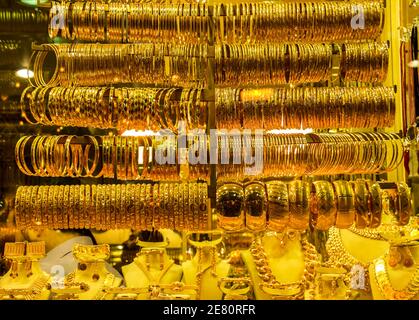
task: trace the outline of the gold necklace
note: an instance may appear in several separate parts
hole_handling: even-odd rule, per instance
[[[414,298],[418,294],[419,290],[419,267],[417,267],[408,284],[403,290],[398,290],[394,289],[389,278],[386,265],[386,262],[384,258],[375,259],[374,266],[375,280],[382,296],[388,300],[410,300]]]
[[[217,263],[216,254],[216,247],[214,246],[215,247],[210,247],[211,253],[211,263],[208,267],[202,268],[203,250],[204,247],[197,247],[198,260],[197,265],[197,272],[195,278],[197,279],[195,280],[197,288],[196,295],[196,299],[199,300],[201,299],[202,279],[205,272],[207,270],[211,267],[211,274],[213,277],[217,277],[216,269]]]
[[[265,293],[270,290],[276,290],[286,292],[295,292],[291,294],[279,294],[271,293],[273,299],[277,298],[291,300],[302,300],[306,297],[308,299],[313,299],[314,295],[314,284],[315,268],[318,258],[317,252],[314,246],[305,239],[302,234],[300,240],[304,257],[304,266],[305,264],[303,280],[285,284],[280,283],[275,277],[269,264],[269,260],[263,246],[261,238],[255,239],[252,244],[250,250],[251,254],[256,265],[256,269],[259,277],[262,281],[260,285],[262,290],[266,289]]]
[[[10,288],[12,289],[0,289],[0,296],[9,296],[12,300],[16,299],[17,300],[21,300],[16,297],[20,296],[24,296],[24,300],[37,300],[42,299],[41,293],[42,295],[43,290],[47,289],[47,285],[50,278],[50,276],[45,274],[40,274],[34,282],[28,288],[16,289]]]
[[[356,228],[352,225],[348,230],[362,237],[370,239],[382,241],[386,241],[386,239],[381,235],[379,230],[375,229],[365,228],[367,229],[358,229]]]
[[[150,272],[150,266],[149,262],[146,262],[147,264],[145,268],[142,263],[137,259],[134,260],[136,264],[146,276],[150,283],[150,285],[156,285],[160,284],[161,281],[165,274],[167,273],[174,263],[174,261],[170,261],[164,268],[164,264],[160,263],[160,271],[161,271],[158,277],[157,278],[153,277],[151,273]]]
[[[351,270],[355,266],[361,266],[364,272],[364,279],[363,283],[365,292],[370,292],[369,279],[369,267],[370,263],[361,263],[358,259],[348,252],[344,245],[342,241],[341,234],[339,229],[332,226],[329,230],[329,237],[326,243],[326,248],[329,258],[326,264],[335,267],[343,267],[347,270]]]

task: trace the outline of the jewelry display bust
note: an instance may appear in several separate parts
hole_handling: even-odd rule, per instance
[[[45,300],[49,298],[50,292],[48,289],[48,284],[50,280],[50,276],[42,270],[39,264],[39,260],[45,255],[45,242],[30,243],[18,242],[16,243],[6,243],[4,253],[4,257],[10,261],[11,261],[11,267],[5,275],[0,278],[0,296],[2,299],[41,300]],[[26,248],[26,255],[25,252],[25,246]]]
[[[370,264],[377,258],[383,255],[389,248],[389,244],[384,238],[380,237],[378,232],[367,232],[366,230],[348,229],[350,230],[339,229],[332,227],[329,231],[329,238],[326,244],[326,247],[329,258],[326,265],[344,267],[349,273],[354,268],[362,268],[362,274],[357,273],[356,277],[364,277],[361,279],[355,279],[359,286],[352,286],[354,299],[371,299],[371,294],[368,271]]]
[[[150,286],[155,286],[163,284],[169,284],[180,281],[182,277],[182,268],[174,263],[174,262],[167,254],[165,248],[153,246],[151,242],[149,247],[143,247],[132,263],[122,267],[122,271],[128,288],[146,288]],[[148,299],[148,295],[138,295],[138,299]]]
[[[415,244],[400,246],[404,253],[402,258],[395,263],[392,261],[391,252],[385,254],[384,256],[377,259],[371,264],[369,270],[372,295],[374,300],[419,300],[419,242]]]
[[[97,300],[106,299],[107,296],[102,289],[119,287],[121,285],[122,279],[107,270],[105,260],[109,259],[110,251],[109,245],[82,245],[78,244],[73,247],[73,254],[78,261],[78,268],[73,272],[69,274],[65,277],[65,287],[80,287],[85,289],[76,294],[76,298],[80,300]]]
[[[192,235],[196,235],[199,237],[209,237],[214,240],[207,240],[195,241],[191,239],[192,234],[188,234],[188,241],[191,246],[196,248],[196,253],[191,260],[182,263],[183,275],[183,282],[187,285],[197,285],[197,290],[195,293],[195,299],[204,300],[221,300],[223,297],[223,293],[219,287],[218,280],[227,276],[230,269],[230,265],[227,260],[223,260],[218,257],[217,250],[217,245],[220,244],[223,238],[221,233],[215,230],[214,231],[196,232]]]

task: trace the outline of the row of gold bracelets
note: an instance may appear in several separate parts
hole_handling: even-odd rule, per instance
[[[352,2],[336,1],[308,2],[294,1],[296,2],[279,3],[275,2],[261,3],[216,4],[214,10],[216,29],[215,33],[217,42],[239,42],[244,43],[256,41],[270,42],[281,41],[327,41],[346,40],[377,39],[382,32],[384,16],[382,1],[366,1]],[[361,14],[364,23],[360,25]]]
[[[344,81],[353,81],[373,83],[381,83],[385,81],[388,73],[389,57],[389,50],[387,42],[370,42],[355,45],[347,43],[342,45],[341,76]]]
[[[107,4],[95,1],[73,2],[74,3],[63,1],[62,3],[54,2],[49,13],[52,19],[58,12],[63,12],[64,20],[69,26],[59,34],[60,28],[55,28],[50,34],[51,38],[60,35],[65,38],[96,42],[96,41],[105,42],[149,42],[166,41],[188,43],[204,43],[208,41],[210,19],[208,5],[194,3],[190,4],[184,3],[175,4],[171,3],[125,3],[111,2]]]
[[[290,89],[282,88],[240,89],[225,88],[216,91],[216,116],[218,129],[262,129],[269,130],[294,128],[298,129],[305,128],[317,129],[340,128],[379,128],[390,127],[394,124],[395,114],[395,94],[393,88],[385,87],[299,87]]]
[[[15,199],[16,225],[18,229],[37,228],[66,229],[90,229],[105,230],[125,228],[131,228],[140,230],[166,228],[177,230],[208,230],[207,183],[160,183],[153,184],[64,185],[44,186],[22,186],[18,188]]]
[[[387,191],[381,188],[381,184],[366,180],[347,181],[341,180],[331,182],[325,181],[306,182],[299,180],[290,182],[272,181],[265,183],[254,181],[245,184],[230,182],[217,186],[216,207],[219,227],[227,231],[237,231],[246,228],[252,231],[273,230],[281,233],[287,228],[298,230],[306,230],[311,226],[319,230],[327,230],[333,226],[343,229],[349,228],[353,225],[357,228],[379,228],[382,215],[390,213],[397,221],[399,225],[406,225],[409,221],[412,213],[410,189],[405,183],[397,183],[390,197],[386,196]]]
[[[226,133],[218,136],[218,147],[217,175],[219,180],[241,179],[245,176],[276,177],[291,177],[307,175],[360,174],[365,174],[389,172],[397,168],[403,158],[403,141],[397,134],[389,133],[365,133],[359,132],[353,133],[285,134],[253,134],[227,131]]]
[[[34,86],[74,85],[81,86],[92,86],[128,83],[135,83],[154,84],[158,83],[178,86],[204,82],[206,73],[207,45],[145,44],[43,44],[41,49],[33,52],[31,59],[35,76],[32,82]],[[54,53],[57,62],[55,70],[49,79],[44,79],[45,63],[48,52]]]
[[[22,114],[28,122],[46,125],[87,127],[104,128],[116,128],[121,131],[135,129],[140,130],[158,130],[162,128],[168,128],[177,133],[178,122],[182,121],[186,124],[186,128],[206,129],[207,115],[207,104],[203,98],[203,90],[198,88],[183,89],[179,88],[130,88],[96,87],[28,87],[21,96],[21,108]]]
[[[259,3],[214,4],[212,18],[207,4],[165,3],[105,3],[91,1],[71,3],[64,1],[51,5],[51,19],[59,12],[63,12],[63,22],[69,26],[64,28],[61,34],[65,38],[90,41],[129,42],[153,42],[162,41],[197,43],[207,42],[210,31],[210,21],[213,20],[215,25],[215,38],[218,43],[235,43],[289,41],[311,41],[377,39],[382,32],[383,18],[383,8],[380,1],[350,3],[341,1],[319,2]],[[57,27],[50,35],[55,36],[60,33]],[[364,24],[361,25],[357,15],[362,15]]]
[[[27,175],[33,176],[62,177],[97,177],[101,175],[101,166],[99,162],[100,156],[99,144],[96,137],[90,136],[81,137],[87,141],[84,145],[80,143],[74,143],[78,137],[74,136],[41,136],[24,136],[20,138],[15,147],[15,157],[17,165],[21,172]],[[30,161],[26,161],[28,153]]]
[[[216,64],[215,79],[216,84],[225,86],[254,85],[267,85],[293,83],[294,84],[325,81],[329,79],[330,75],[332,56],[332,46],[324,44],[278,44],[256,45],[243,45],[225,44],[220,46],[216,46],[215,57]]]
[[[24,136],[20,138],[15,147],[15,157],[17,165],[21,172],[30,176],[53,177],[94,177],[115,178],[119,180],[178,180],[184,177],[192,179],[207,179],[209,175],[209,162],[200,159],[208,159],[207,139],[200,139],[195,135],[191,134],[185,138],[184,146],[179,144],[177,137],[172,134],[168,136],[142,136],[138,137],[120,136],[50,136],[46,135],[34,136]],[[182,160],[181,150],[186,150],[187,158]]]
[[[45,44],[44,50],[34,51],[32,58],[35,77],[33,82],[35,86],[50,85],[99,85],[129,83],[157,83],[175,85],[187,85],[204,83],[206,72],[208,49],[206,45],[139,44]],[[304,44],[228,45],[216,45],[215,50],[215,83],[222,86],[283,84],[289,83],[294,84],[325,81],[329,79],[332,66],[332,46],[320,43],[308,43]],[[368,57],[364,62],[351,68],[364,70],[368,66],[368,72],[359,73],[359,79],[349,75],[345,76],[355,81],[365,80],[366,74],[371,74],[375,78],[377,74],[387,73],[388,64],[376,64],[377,57],[388,55],[388,48],[378,51],[374,48],[381,44],[373,45],[367,50],[363,44],[354,44],[355,51],[360,52]],[[48,81],[44,79],[44,66],[48,53],[47,49],[56,55],[57,64],[54,72]]]
[[[48,14],[42,11],[31,9],[12,9],[0,8],[0,32],[23,32],[34,33],[38,32],[42,33],[47,31],[48,19]]]

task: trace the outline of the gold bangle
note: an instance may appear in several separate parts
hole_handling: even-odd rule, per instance
[[[367,184],[368,190],[370,194],[370,206],[371,218],[369,226],[371,228],[377,228],[381,225],[382,211],[383,207],[382,206],[382,192],[379,184],[378,183],[374,183],[371,181],[367,181]]]
[[[290,221],[290,210],[287,185],[285,183],[278,181],[274,181],[266,183],[267,194],[268,204],[268,228],[275,231],[280,232],[284,231],[289,225]]]
[[[242,185],[238,183],[226,183],[221,186],[217,189],[216,202],[217,202],[216,209],[217,207],[218,225],[219,227],[227,231],[237,231],[243,229],[245,224],[244,211],[244,191]]]
[[[343,229],[349,228],[353,224],[355,217],[355,207],[354,194],[353,190],[350,186],[349,182],[341,180],[342,181],[337,181],[333,182],[334,189],[335,193],[337,212],[335,227]]]
[[[305,230],[309,227],[310,205],[310,184],[306,182],[299,180],[289,182],[288,187],[288,196],[290,215],[289,227],[296,230]]]
[[[371,218],[369,203],[370,199],[370,194],[364,180],[358,180],[350,182],[352,187],[354,191],[354,203],[356,212],[355,217],[355,227],[358,229],[363,229],[369,227],[370,222]]]
[[[266,192],[265,187],[262,183],[254,182],[250,182],[244,186],[244,196],[246,214],[245,215],[246,227],[253,231],[260,231],[266,228],[268,205],[268,200]]]
[[[328,230],[330,227],[334,226],[336,219],[336,209],[334,193],[332,184],[326,181],[314,181],[313,184],[312,201],[310,217],[310,222],[312,226],[316,229],[324,231]]]

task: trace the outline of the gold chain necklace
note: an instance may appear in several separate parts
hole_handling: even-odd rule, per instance
[[[101,290],[100,288],[92,300],[99,300],[103,299],[106,295],[107,293],[103,291],[103,289],[110,288],[114,287],[114,283],[117,278],[114,274],[110,273],[108,273],[105,277]],[[75,272],[70,272],[65,278],[65,287],[80,287],[80,291],[86,292],[89,290],[89,286],[87,283],[81,282],[76,282],[75,279]]]
[[[216,247],[210,247],[211,253],[211,263],[208,267],[202,268],[202,263],[203,247],[198,247],[197,250],[198,257],[197,268],[196,277],[195,275],[196,280],[195,280],[197,288],[196,295],[196,299],[199,300],[201,299],[202,279],[206,271],[211,268],[211,274],[215,279],[217,276],[216,270],[217,264],[217,256]]]
[[[385,259],[380,258],[375,260],[374,265],[375,279],[381,294],[385,299],[390,300],[410,300],[414,298],[418,294],[419,290],[419,267],[417,267],[408,284],[404,290],[398,290],[394,289],[389,278],[386,265]]]
[[[370,263],[361,263],[358,259],[348,252],[343,243],[339,229],[332,226],[329,230],[329,237],[326,243],[326,248],[329,258],[326,264],[334,267],[338,267],[342,266],[347,270],[351,270],[354,266],[358,265],[362,267],[364,272],[364,289],[366,292],[370,292],[369,277],[369,267]]]
[[[313,299],[314,295],[314,284],[315,268],[318,258],[317,252],[314,246],[310,243],[309,243],[305,237],[301,236],[301,244],[304,257],[304,266],[305,264],[303,280],[284,284],[279,282],[273,273],[269,264],[269,260],[264,249],[261,238],[255,239],[252,244],[250,250],[252,256],[255,263],[259,278],[263,281],[260,285],[261,289],[269,290],[270,289],[287,292],[295,292],[291,294],[272,294],[273,299],[277,298],[289,300],[303,300],[307,293],[307,299]]]
[[[373,229],[365,228],[367,229],[358,229],[353,226],[351,226],[348,230],[362,237],[374,240],[385,241],[387,240],[380,234],[380,231]]]

